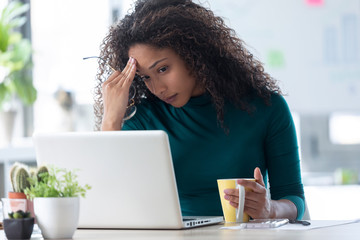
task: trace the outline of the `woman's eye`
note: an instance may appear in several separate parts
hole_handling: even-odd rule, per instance
[[[161,67],[158,71],[161,73],[165,72],[168,68],[167,66],[163,66],[165,67]]]

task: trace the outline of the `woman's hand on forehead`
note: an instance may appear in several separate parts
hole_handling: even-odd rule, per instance
[[[129,90],[132,82],[135,76],[136,68],[136,61],[134,58],[130,57],[125,68],[121,72],[117,71],[113,72],[107,80],[103,83],[102,88],[104,108],[104,112],[101,130],[120,130],[122,123],[128,104],[129,94]]]

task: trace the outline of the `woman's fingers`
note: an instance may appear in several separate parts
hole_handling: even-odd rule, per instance
[[[262,192],[263,186],[255,181],[251,181],[243,179],[239,179],[238,181],[238,185],[239,184],[243,186],[247,189],[248,189],[247,191],[249,191],[249,188],[251,191],[256,192],[260,192],[258,193]]]
[[[128,78],[126,83],[130,85],[134,79],[136,72],[136,60],[134,59],[133,58],[134,62],[132,66],[130,72],[131,70],[130,74],[129,78]]]
[[[120,71],[114,71],[108,78],[105,82],[109,82],[108,83],[112,81],[118,77],[121,73]]]
[[[250,198],[245,197],[246,199],[244,208],[246,213],[247,211],[245,210],[257,210],[258,207],[260,202],[258,198],[252,199],[254,198],[248,199]],[[231,205],[236,208],[238,207],[239,203],[239,198],[237,197],[232,196],[228,195],[225,195],[224,198],[229,201],[230,205]]]
[[[258,212],[256,208],[250,208],[246,206],[244,206],[244,213],[245,211],[248,215],[253,217],[254,218],[258,218],[254,216],[257,216]]]
[[[110,83],[115,84],[119,84],[122,86],[124,82],[129,74],[130,70],[132,69],[135,62],[135,60],[134,59],[130,57],[125,67],[122,71],[117,71],[113,72],[105,82],[105,83],[110,84]]]
[[[124,73],[123,80],[121,81],[119,81],[119,85],[123,86],[126,85],[128,87],[130,87],[130,85],[132,82],[135,76],[136,70],[136,60],[134,58],[130,58],[130,63],[128,63],[127,67],[128,67]]]
[[[124,90],[128,91],[128,89],[135,76],[136,68],[136,61],[134,58],[130,57],[128,62],[122,72],[117,71],[111,74],[109,78],[103,83],[103,90],[111,89],[116,88],[113,90],[122,92],[123,90],[124,84],[126,84]]]
[[[120,76],[125,69],[126,69],[129,63],[130,59],[129,59],[127,63],[127,64],[123,70],[123,71],[115,71],[111,74],[107,80],[107,82],[110,82],[114,80],[119,76]]]
[[[253,209],[255,209],[259,207],[259,200],[257,199],[250,199],[246,197],[245,206],[245,207]]]
[[[237,189],[226,189],[224,190],[225,196],[223,197],[227,200],[235,202],[238,202],[239,192],[239,190]]]
[[[254,177],[257,183],[258,183],[262,186],[265,187],[265,184],[263,180],[263,176],[262,175],[259,167],[256,167],[254,171]]]
[[[254,201],[256,202],[258,198],[262,199],[263,196],[267,194],[266,189],[264,189],[260,192],[247,191],[247,193],[246,191],[245,198],[248,200]]]

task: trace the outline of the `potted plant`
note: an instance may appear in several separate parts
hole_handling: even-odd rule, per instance
[[[8,197],[14,199],[26,199],[26,195],[24,194],[24,190],[31,185],[30,184],[28,180],[30,176],[29,168],[25,165],[17,162],[13,164],[10,170],[10,178],[13,191],[8,193]]]
[[[27,19],[22,15],[29,10],[29,4],[24,4],[18,1],[10,1],[0,12],[0,124],[0,141],[6,142],[7,144],[11,142],[12,135],[16,113],[16,109],[14,105],[15,99],[19,99],[23,104],[28,105],[33,104],[37,96],[37,92],[33,84],[30,70],[32,63],[31,58],[32,50],[30,40],[23,38],[21,33],[16,30],[25,23]]]
[[[31,235],[33,231],[34,223],[34,218],[30,216],[30,212],[25,212],[21,210],[17,210],[19,211],[9,213],[7,218],[3,219],[4,231],[7,238],[8,239],[30,239]]]
[[[10,175],[11,183],[13,191],[8,193],[8,197],[10,198],[17,199],[26,199],[26,195],[24,194],[24,190],[30,186],[29,178],[32,176],[36,176],[39,178],[41,173],[46,172],[48,171],[47,167],[42,165],[43,166],[35,167],[28,167],[27,165],[17,162],[15,162],[10,169]]]
[[[8,198],[11,199],[27,199],[26,202],[26,209],[31,212],[32,217],[34,217],[33,205],[32,201],[28,200],[24,192],[24,190],[30,186],[29,178],[33,176],[40,178],[40,174],[48,171],[47,167],[45,166],[33,167],[32,168],[27,166],[27,165],[17,162],[12,165],[12,166],[10,170],[10,175],[11,183],[13,190],[14,191],[8,192]]]
[[[79,185],[76,172],[52,166],[48,168],[49,171],[40,174],[40,178],[34,176],[30,178],[30,187],[24,190],[28,198],[33,199],[34,205],[35,218],[44,238],[72,238],[78,225],[79,213],[79,197],[85,197],[86,191],[92,188],[88,185],[82,186]]]

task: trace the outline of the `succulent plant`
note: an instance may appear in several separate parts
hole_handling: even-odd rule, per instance
[[[19,163],[15,163],[12,167],[10,171],[11,183],[12,183],[13,191],[16,192],[22,192],[28,187],[30,187],[30,183],[29,183],[28,179],[30,176],[28,167],[26,165]]]
[[[17,210],[19,211],[8,213],[9,218],[14,219],[28,218],[31,217],[31,216],[30,212],[25,212],[21,210]]]
[[[40,166],[36,169],[35,174],[37,177],[39,181],[41,181],[41,177],[43,176],[42,174],[46,172],[48,173],[49,171],[47,167],[45,166]]]
[[[29,180],[30,176],[36,176],[39,178],[41,177],[41,173],[48,172],[48,170],[46,166],[41,166],[37,168],[30,168],[24,164],[16,162],[12,167],[10,170],[10,174],[11,182],[13,189],[14,192],[24,192],[25,189],[30,187],[31,186]]]

